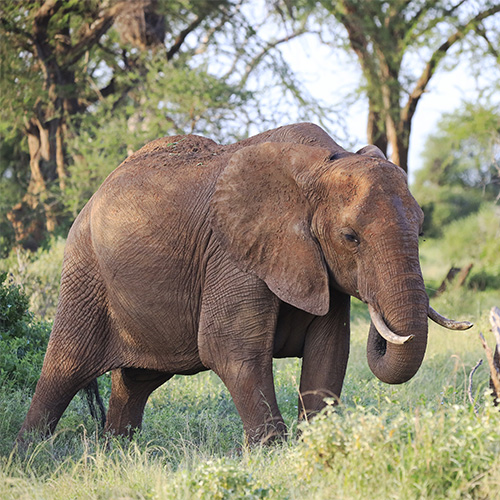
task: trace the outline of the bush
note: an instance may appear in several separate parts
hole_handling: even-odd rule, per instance
[[[450,224],[444,229],[442,237],[438,239],[425,238],[421,245],[421,260],[427,281],[432,274],[432,287],[437,289],[451,267],[462,267],[474,264],[465,285],[472,290],[500,290],[500,234],[500,207],[490,203],[483,205],[479,211]]]
[[[34,388],[39,377],[50,332],[50,324],[46,322],[38,322],[34,320],[34,315],[28,311],[29,300],[21,288],[7,279],[7,273],[3,272],[0,276],[0,378],[1,384],[17,387],[27,387]]]
[[[500,431],[498,411],[490,404],[478,418],[470,408],[458,405],[443,407],[438,411],[424,410],[413,415],[401,412],[394,414],[383,412],[379,414],[360,408],[340,415],[331,405],[310,423],[302,426],[302,437],[297,449],[296,465],[298,474],[305,480],[314,482],[314,478],[326,474],[342,479],[336,494],[340,498],[392,498],[397,489],[397,498],[476,498],[485,497],[477,479],[488,477],[486,484],[494,480],[499,469]]]
[[[425,215],[423,230],[426,236],[431,237],[438,237],[442,236],[446,226],[454,221],[468,216],[478,211],[484,200],[480,192],[473,190],[466,190],[460,187],[438,186],[431,185],[416,189],[416,197]]]
[[[29,298],[29,309],[40,319],[52,320],[55,315],[58,299],[60,280],[65,243],[65,239],[58,237],[47,241],[46,245],[40,248],[34,253],[17,249],[10,254],[8,258],[0,262],[0,271],[9,271],[15,283],[21,286]]]
[[[500,207],[493,205],[485,205],[480,211],[462,220],[452,223],[445,229],[441,243],[444,256],[449,259],[450,264],[460,266],[473,263],[473,267],[467,283],[470,288],[482,290],[489,289],[500,289]]]
[[[260,487],[252,475],[242,470],[237,464],[227,460],[221,459],[217,461],[209,461],[196,469],[194,472],[180,471],[176,476],[174,480],[175,485],[173,498],[183,497],[204,500],[209,500],[216,499],[221,500],[237,498],[240,499],[261,499],[269,497],[269,489]]]
[[[13,284],[5,285],[8,273],[4,272],[0,274],[0,340],[18,336],[19,326],[23,320],[29,317],[28,311],[29,300],[19,287]]]

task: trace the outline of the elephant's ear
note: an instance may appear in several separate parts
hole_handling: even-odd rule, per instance
[[[211,221],[214,232],[220,243],[241,269],[255,274],[264,281],[272,292],[285,302],[315,315],[324,315],[329,311],[328,274],[319,245],[310,232],[311,208],[296,180],[307,178],[309,168],[315,164],[320,165],[329,155],[329,150],[286,143],[263,143],[244,148],[234,153],[218,180],[211,204]]]
[[[372,157],[377,158],[387,159],[383,152],[376,146],[374,145],[367,145],[356,152],[356,154],[358,154]]]

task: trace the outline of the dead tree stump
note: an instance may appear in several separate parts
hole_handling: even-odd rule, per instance
[[[496,344],[493,356],[489,347],[486,351],[491,374],[490,379],[490,386],[496,405],[498,406],[500,398],[500,309],[497,307],[493,307],[490,312],[490,320],[492,327],[492,331],[494,335]]]
[[[470,264],[466,266],[461,268],[455,267],[451,267],[448,272],[437,291],[436,290],[435,297],[440,295],[447,290],[448,286],[457,278],[453,288],[458,288],[463,286],[474,264],[470,263]]]

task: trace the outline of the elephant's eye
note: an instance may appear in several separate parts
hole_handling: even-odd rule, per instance
[[[359,238],[354,233],[350,233],[350,232],[348,233],[344,233],[344,237],[348,242],[352,243],[359,244]]]

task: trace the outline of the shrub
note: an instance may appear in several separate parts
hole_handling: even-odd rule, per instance
[[[0,275],[0,340],[18,336],[18,332],[21,322],[29,317],[28,311],[29,302],[28,298],[19,287],[13,284],[6,285],[7,273],[3,271]]]
[[[447,225],[459,219],[462,219],[478,211],[484,200],[480,192],[473,190],[466,190],[460,187],[438,186],[431,185],[415,189],[417,198],[424,212],[425,216],[423,230],[427,237],[438,237],[442,236],[444,230]]]
[[[221,459],[217,461],[209,461],[196,469],[194,472],[180,471],[174,479],[176,483],[174,491],[176,491],[175,498],[178,498],[177,494],[181,492],[185,494],[185,498],[193,498],[203,500],[210,500],[214,499],[223,500],[236,498],[241,499],[261,499],[269,497],[269,489],[260,487],[252,475],[242,470],[237,464],[227,460]]]
[[[452,265],[460,266],[472,262],[474,265],[467,283],[470,288],[484,290],[489,288],[496,289],[500,288],[500,230],[500,207],[491,204],[485,206],[478,212],[462,220],[450,224],[443,233],[442,248],[443,253]]]
[[[448,270],[452,267],[463,267],[473,263],[472,269],[466,282],[466,286],[472,290],[500,290],[500,284],[500,234],[500,207],[491,203],[483,205],[479,211],[459,220],[454,221],[444,228],[442,237],[438,239],[424,238],[421,247],[421,259],[426,279],[432,274],[432,287],[437,288],[445,277]]]
[[[39,377],[50,332],[50,324],[46,322],[38,322],[34,320],[34,315],[28,311],[29,300],[21,288],[7,279],[7,273],[0,273],[0,381],[5,385],[34,388]]]
[[[398,498],[443,498],[482,497],[478,478],[490,477],[492,481],[499,469],[500,431],[498,411],[491,405],[485,408],[481,416],[476,417],[470,408],[458,405],[441,407],[438,411],[425,410],[411,414],[401,412],[378,414],[362,408],[340,414],[331,405],[310,423],[302,426],[302,437],[297,449],[296,471],[304,480],[313,481],[315,476],[327,474],[342,478],[340,498],[392,498],[397,489]]]
[[[49,240],[46,245],[33,253],[20,250],[13,251],[9,257],[0,263],[0,270],[9,271],[12,275],[14,282],[22,287],[29,299],[30,309],[38,318],[50,320],[54,318],[57,305],[63,256],[66,241],[61,237]]]

